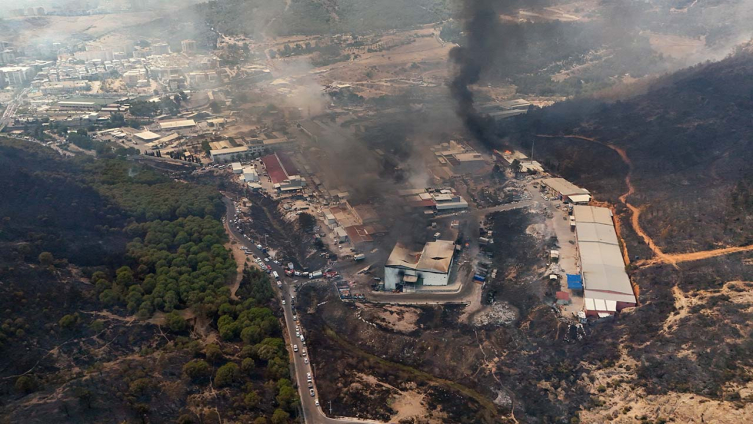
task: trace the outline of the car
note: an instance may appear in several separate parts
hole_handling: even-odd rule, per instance
[[[282,305],[286,305],[286,301],[284,300],[282,300]]]
[[[311,397],[315,397],[315,393],[313,388],[312,387],[309,391]]]
[[[293,345],[294,352],[298,352],[298,347],[297,345]]]
[[[300,330],[299,325],[296,325],[295,328],[297,332]]]
[[[300,337],[300,334],[297,330],[296,333],[296,337]]]
[[[318,399],[315,399],[315,405],[318,407],[320,405]]]
[[[304,358],[304,364],[308,364],[309,362],[308,358]]]
[[[302,352],[302,356],[306,357],[307,354],[305,349],[303,349]]]
[[[308,372],[307,375],[307,379],[308,381],[312,381],[312,376],[310,372]]]
[[[267,257],[263,260],[265,260],[265,262],[270,262],[270,259],[271,258]]]
[[[308,383],[307,383],[309,388],[312,388],[313,386],[313,385],[312,381],[308,381]]]

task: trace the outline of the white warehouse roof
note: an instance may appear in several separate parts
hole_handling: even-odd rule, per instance
[[[541,181],[541,182],[552,189],[561,194],[566,196],[579,195],[588,195],[590,194],[588,190],[581,188],[562,178],[548,178]]]

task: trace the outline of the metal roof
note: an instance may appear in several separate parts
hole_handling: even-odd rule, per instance
[[[560,194],[567,196],[574,195],[586,194],[590,194],[588,190],[581,188],[562,178],[549,178],[541,180],[541,182]]]
[[[608,208],[577,205],[573,207],[573,215],[575,218],[576,222],[591,223],[595,223],[613,226],[612,213]]]
[[[625,271],[625,267],[620,249],[618,245],[594,242],[578,242],[581,259],[582,273],[586,289],[591,290],[628,294],[633,295],[632,287],[629,279]]]
[[[399,267],[429,272],[444,273],[448,273],[451,265],[454,252],[454,241],[439,240],[438,241],[426,243],[422,252],[416,252],[409,249],[401,243],[397,243],[386,263],[387,267]]]
[[[416,267],[418,270],[447,273],[449,272],[450,267],[454,253],[454,242],[446,240],[438,240],[434,242],[430,242],[425,245],[419,261]]]
[[[194,120],[175,120],[171,121],[165,121],[158,123],[162,129],[169,129],[189,127],[195,126],[196,124]]]
[[[415,269],[420,253],[412,251],[402,244],[397,242],[386,263],[386,266],[395,267],[403,267],[413,269]]]
[[[576,222],[576,228],[578,240],[580,242],[596,242],[617,245],[619,244],[614,227],[600,224],[585,222]]]

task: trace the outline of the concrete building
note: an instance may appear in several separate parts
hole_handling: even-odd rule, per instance
[[[244,158],[248,154],[252,153],[248,146],[240,146],[242,147],[226,148],[224,149],[210,150],[210,156],[214,162],[226,162],[238,160]]]
[[[453,188],[447,187],[448,188],[430,189],[416,189],[398,190],[400,196],[404,197],[410,206],[422,209],[427,213],[432,213],[454,211],[468,209],[468,202],[459,195]]]
[[[260,179],[257,171],[255,167],[251,166],[247,166],[242,169],[242,177],[245,182],[250,183],[258,183]]]
[[[0,67],[0,85],[9,86],[22,86],[31,81],[35,74],[33,68],[26,66],[12,66],[10,67]]]
[[[625,269],[625,265],[614,225],[611,211],[606,208],[579,205],[574,207],[573,214],[576,225],[576,245],[581,264],[581,270],[584,292],[586,315],[604,317],[615,313],[627,307],[636,306],[636,298],[630,281]]]
[[[196,48],[196,41],[192,40],[183,40],[181,43],[182,52],[185,53],[195,53],[197,49]]]
[[[143,131],[145,132],[135,133],[134,136],[135,137],[143,141],[148,142],[158,140],[163,137],[162,136],[158,134],[154,133],[150,131]]]
[[[467,145],[453,140],[447,143],[443,143],[433,149],[435,156],[441,165],[449,166],[453,173],[458,175],[463,174],[472,174],[487,170],[487,163],[483,156]]]
[[[163,121],[159,122],[160,128],[164,130],[178,129],[191,128],[196,126],[196,122],[191,119],[186,120],[175,120]]]
[[[152,54],[155,55],[164,55],[169,54],[171,53],[169,44],[164,43],[157,43],[151,45]]]
[[[386,290],[393,290],[402,285],[420,286],[425,285],[437,286],[448,285],[454,256],[455,248],[454,242],[445,240],[438,240],[433,242],[426,243],[422,251],[418,252],[412,250],[400,243],[396,244],[385,265],[385,276],[384,281]]]
[[[243,167],[241,163],[239,162],[234,162],[231,164],[232,172],[235,174],[242,174],[243,172]]]
[[[577,204],[586,204],[591,201],[591,196],[588,190],[578,187],[563,178],[547,178],[541,180],[542,186],[547,194],[552,197],[559,197],[564,201],[568,201]]]

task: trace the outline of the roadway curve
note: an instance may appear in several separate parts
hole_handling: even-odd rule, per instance
[[[315,397],[310,396],[307,384],[307,373],[311,372],[315,376],[310,364],[304,363],[304,357],[292,352],[292,344],[298,344],[299,348],[303,347],[300,342],[296,342],[293,338],[296,323],[293,318],[293,312],[291,307],[290,296],[292,292],[292,283],[296,279],[281,278],[282,286],[279,290],[275,284],[274,289],[279,297],[287,302],[283,307],[285,326],[288,336],[288,349],[293,359],[295,378],[297,384],[305,423],[316,424],[341,424],[345,423],[362,424],[376,424],[380,421],[361,420],[356,418],[330,418],[326,416],[321,408],[315,405]],[[251,241],[243,237],[236,228],[231,225],[236,212],[234,202],[227,197],[223,197],[223,201],[226,207],[226,226],[230,237],[253,252],[256,256],[261,257],[265,256]],[[285,276],[283,267],[272,262],[268,263],[280,276]]]

